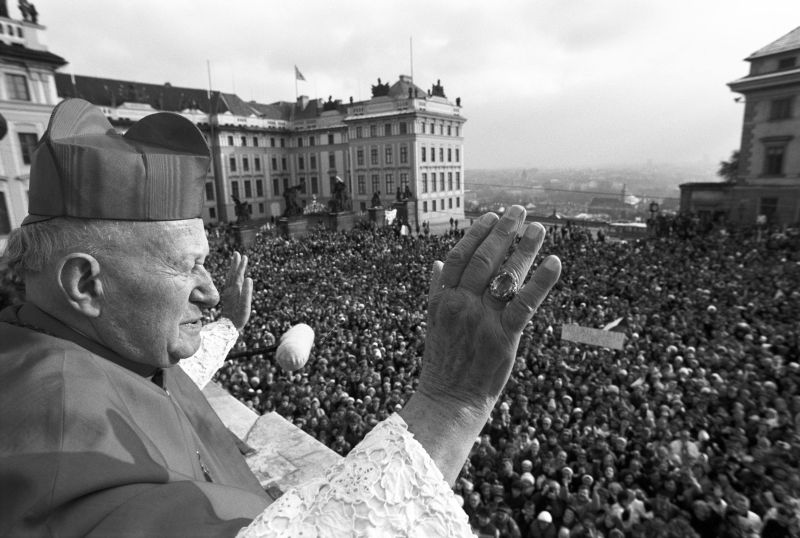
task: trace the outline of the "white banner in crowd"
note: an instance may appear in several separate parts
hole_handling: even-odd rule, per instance
[[[619,350],[623,349],[625,337],[624,333],[579,326],[576,324],[565,324],[562,327],[561,339],[565,340]]]

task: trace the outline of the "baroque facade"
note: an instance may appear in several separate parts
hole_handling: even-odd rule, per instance
[[[17,228],[27,214],[28,199],[27,194],[31,151],[46,128],[53,108],[59,100],[54,79],[56,69],[66,64],[64,59],[48,51],[42,39],[45,28],[26,13],[21,20],[10,18],[4,1],[0,5],[0,87],[0,253],[5,247],[5,239],[12,228]]]
[[[738,172],[733,180],[725,183],[692,183],[681,185],[681,210],[715,220],[740,225],[750,225],[758,223],[780,226],[790,226],[800,224],[800,26],[777,40],[758,50],[745,59],[750,63],[749,75],[728,84],[731,90],[740,94],[745,106],[739,154]]]
[[[179,113],[193,121],[206,136],[212,151],[212,163],[206,179],[204,219],[207,223],[236,222],[240,211],[256,222],[274,220],[286,213],[287,205],[326,207],[336,196],[337,185],[345,185],[345,209],[364,215],[378,198],[384,208],[402,207],[398,214],[413,227],[427,223],[433,231],[464,219],[464,181],[463,118],[460,98],[449,100],[439,80],[426,91],[415,85],[411,78],[402,74],[394,84],[377,82],[367,100],[312,99],[302,95],[293,102],[282,101],[266,104],[243,100],[234,93],[61,73],[56,72],[68,62],[46,50],[42,40],[45,28],[24,12],[21,21],[12,19],[0,8],[0,58],[4,80],[0,87],[0,132],[5,123],[9,130],[0,140],[0,250],[4,247],[6,235],[26,217],[30,152],[46,128],[52,108],[63,98],[80,97],[99,107],[119,133],[147,115],[163,111]]]
[[[397,83],[373,85],[371,99],[344,104],[330,97],[327,101],[300,96],[295,102],[260,103],[243,101],[236,94],[83,76],[55,75],[59,98],[80,97],[100,107],[120,133],[144,116],[161,111],[177,112],[194,121],[206,136],[212,149],[213,161],[206,184],[205,220],[212,223],[237,221],[237,207],[246,208],[251,219],[259,221],[281,217],[294,199],[301,207],[316,204],[326,206],[333,200],[337,181],[345,182],[348,208],[363,214],[378,197],[385,208],[391,209],[395,200],[403,200],[411,226],[427,222],[434,228],[449,225],[450,219],[463,219],[463,122],[460,104],[448,101],[439,82],[427,92],[414,85],[409,77],[401,75]]]

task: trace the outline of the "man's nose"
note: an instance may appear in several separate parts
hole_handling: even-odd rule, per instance
[[[206,307],[212,307],[217,305],[220,299],[219,293],[218,292],[209,273],[203,268],[198,282],[191,295],[190,300],[195,303],[199,303]]]

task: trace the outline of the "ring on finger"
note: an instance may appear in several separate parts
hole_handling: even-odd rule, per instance
[[[516,296],[519,290],[519,283],[517,277],[514,273],[507,271],[502,271],[493,278],[489,285],[489,292],[492,297],[502,302],[509,302]]]

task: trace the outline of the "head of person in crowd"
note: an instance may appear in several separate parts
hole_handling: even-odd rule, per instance
[[[209,163],[209,149],[202,134],[192,122],[176,114],[160,113],[150,115],[131,126],[124,135],[118,135],[99,109],[80,99],[69,99],[56,106],[47,130],[33,152],[30,176],[29,215],[10,236],[5,254],[10,267],[23,277],[26,287],[26,300],[134,366],[136,372],[171,366],[199,349],[202,309],[215,306],[220,297],[204,264],[209,249],[201,216],[205,178]]]

